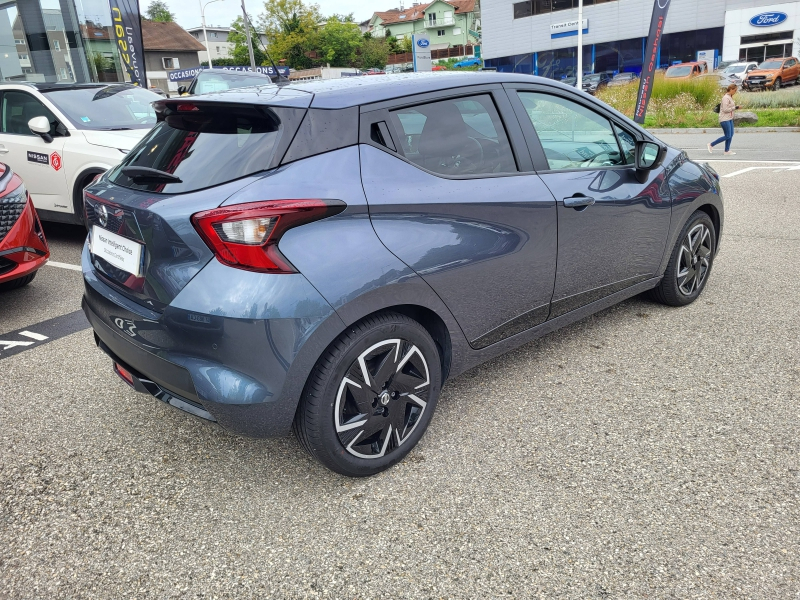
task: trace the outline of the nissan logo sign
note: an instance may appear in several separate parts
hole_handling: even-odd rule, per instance
[[[752,25],[758,27],[768,27],[777,25],[783,23],[787,18],[787,14],[782,12],[764,12],[766,13],[761,13],[751,18],[749,22]]]
[[[108,211],[105,205],[101,204],[97,215],[99,223],[102,227],[107,227],[108,223]]]
[[[417,41],[417,45],[421,48],[426,48],[430,45],[430,41],[427,39],[421,39]]]

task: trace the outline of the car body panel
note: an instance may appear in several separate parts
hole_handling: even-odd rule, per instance
[[[50,255],[49,248],[30,195],[28,194],[20,177],[7,165],[0,163],[0,284],[25,277],[36,271],[46,263]]]

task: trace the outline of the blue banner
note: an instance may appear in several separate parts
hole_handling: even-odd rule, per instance
[[[190,80],[203,70],[210,69],[206,66],[193,67],[195,68],[175,70],[168,72],[168,80],[174,82]],[[239,71],[256,72],[265,74],[272,78],[277,77],[274,67],[268,66],[258,66],[254,68],[247,66],[214,66],[213,70]],[[278,67],[278,72],[288,79],[290,67]]]

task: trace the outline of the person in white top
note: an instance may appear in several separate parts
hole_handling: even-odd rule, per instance
[[[738,88],[736,84],[732,84],[728,86],[725,96],[724,95],[720,104],[719,117],[719,123],[723,130],[724,135],[713,142],[707,145],[709,153],[713,153],[713,147],[725,141],[725,156],[735,155],[735,152],[730,151],[731,142],[734,132],[734,126],[733,119],[735,110],[741,108],[734,103],[733,97]]]

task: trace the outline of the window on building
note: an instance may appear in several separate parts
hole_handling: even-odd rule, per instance
[[[220,54],[220,46],[216,46],[216,53],[219,54]]]
[[[558,11],[578,8],[579,0],[528,0],[513,4],[514,16],[515,19]],[[584,0],[584,6],[614,1],[617,0]]]
[[[518,19],[528,17],[533,15],[533,4],[532,0],[526,0],[526,1],[514,3],[513,6],[513,18]]]
[[[24,53],[18,53],[18,59],[23,60],[28,60],[28,54]]]
[[[456,98],[393,111],[391,119],[401,141],[403,153],[408,160],[429,171],[450,176],[516,172],[517,166],[503,124],[489,94],[462,98]]]
[[[541,143],[551,170],[578,169],[596,169],[602,166],[625,165],[625,158],[622,154],[610,122],[605,118],[581,105],[557,96],[530,92],[520,92],[519,96]]]
[[[741,44],[760,43],[782,40],[789,40],[793,39],[794,33],[793,31],[782,31],[782,32],[745,36],[741,36]]]
[[[453,29],[453,35],[457,35],[455,36],[461,35],[462,31],[462,29],[457,27]]]
[[[441,30],[437,30],[437,35],[438,37],[442,37],[445,36],[445,32],[446,33],[444,29],[439,29]]]
[[[53,40],[53,46],[54,50],[59,51],[60,51],[61,47],[60,46],[60,41],[58,40]]]
[[[431,24],[432,25],[436,23],[436,13],[434,12],[430,12],[432,13],[427,13],[427,17],[430,25]]]
[[[66,80],[69,78],[67,74],[67,69],[62,67],[59,71],[59,79],[62,80]]]
[[[212,32],[211,35],[212,38],[216,39],[218,37],[217,32]]]
[[[17,45],[24,45],[25,43],[26,42],[22,39],[15,39],[14,42]]]
[[[179,63],[179,59],[177,58],[166,57],[162,57],[162,64],[165,69],[176,69],[180,68]]]

